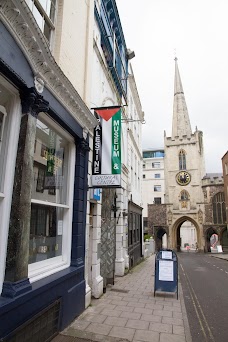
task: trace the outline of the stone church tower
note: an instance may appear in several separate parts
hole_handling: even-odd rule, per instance
[[[177,62],[177,58],[175,58],[175,71],[174,94],[172,133],[172,137],[164,137],[165,157],[164,161],[165,181],[165,197],[167,225],[168,244],[168,248],[179,250],[181,245],[180,234],[180,230],[181,226],[184,222],[189,221],[195,226],[198,246],[200,250],[204,249],[203,227],[204,207],[204,198],[202,188],[202,179],[205,174],[204,152],[203,143],[203,133],[196,128],[194,134],[192,131],[181,80]]]

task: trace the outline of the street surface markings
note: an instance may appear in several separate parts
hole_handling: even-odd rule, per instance
[[[206,342],[207,342],[211,341],[216,342],[209,326],[198,299],[194,290],[192,286],[188,276],[185,272],[183,267],[181,263],[180,265],[182,269],[183,273],[183,274],[186,280],[186,284],[187,284],[194,308],[203,334]],[[207,330],[209,334],[209,336],[208,337],[206,331]],[[202,316],[202,320],[201,318]],[[205,329],[204,327],[205,325]]]

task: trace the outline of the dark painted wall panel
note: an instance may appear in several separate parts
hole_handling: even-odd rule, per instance
[[[25,58],[21,50],[15,42],[13,38],[10,34],[5,27],[1,21],[0,23],[0,58],[7,63],[7,65],[17,73],[24,81],[27,85],[29,87],[33,87],[34,85],[34,81],[33,83],[34,78],[33,73],[28,62]]]
[[[4,305],[3,301],[0,298],[0,338],[5,336],[26,321],[56,300],[60,298],[61,299],[62,315],[61,329],[63,329],[77,316],[85,309],[85,292],[84,267],[78,270],[72,267],[57,273],[33,284],[33,290],[15,299],[8,300]],[[71,298],[74,294],[75,299]]]

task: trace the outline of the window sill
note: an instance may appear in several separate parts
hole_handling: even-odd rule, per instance
[[[29,278],[31,283],[35,282],[60,271],[65,269],[65,268],[69,267],[69,263],[66,262],[62,260],[61,256],[56,258],[50,259],[47,265],[36,265],[39,263],[31,264],[30,264],[28,268],[29,270]],[[59,259],[61,258],[61,261]]]

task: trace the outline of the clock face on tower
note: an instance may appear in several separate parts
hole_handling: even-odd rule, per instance
[[[176,176],[176,180],[178,184],[182,186],[187,185],[190,183],[191,179],[191,178],[190,174],[186,171],[180,171]]]

